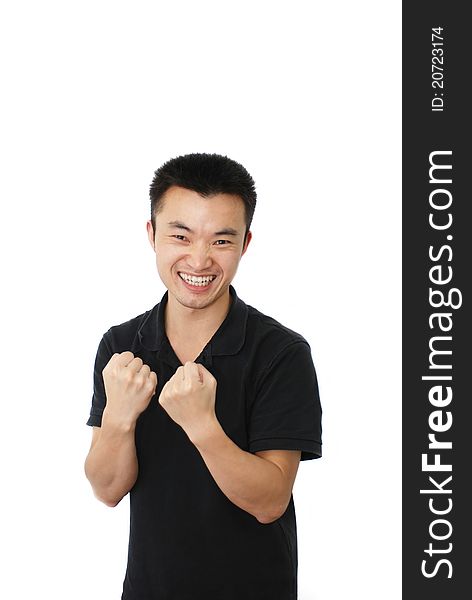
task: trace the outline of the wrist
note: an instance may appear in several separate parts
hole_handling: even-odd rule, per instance
[[[122,433],[127,433],[134,432],[136,425],[137,417],[128,416],[124,416],[117,413],[108,407],[105,407],[102,417],[102,426],[116,431]]]
[[[215,414],[213,414],[205,420],[203,420],[186,432],[191,442],[200,450],[205,448],[210,443],[224,432]]]

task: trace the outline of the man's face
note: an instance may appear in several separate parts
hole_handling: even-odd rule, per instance
[[[161,210],[155,217],[156,231],[153,239],[152,223],[148,220],[147,227],[149,240],[156,253],[156,262],[159,275],[169,292],[180,304],[189,308],[204,308],[212,304],[219,298],[228,293],[228,288],[236,273],[240,259],[246,250],[251,238],[250,231],[243,248],[244,233],[246,229],[244,203],[238,195],[222,194],[204,198],[194,191],[174,186],[167,191],[162,200]]]

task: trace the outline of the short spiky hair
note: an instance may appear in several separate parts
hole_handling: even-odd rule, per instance
[[[151,211],[151,222],[155,233],[155,216],[160,210],[162,206],[162,199],[167,190],[173,186],[177,186],[195,191],[204,197],[222,193],[237,195],[244,201],[246,226],[245,240],[251,224],[255,208],[257,198],[254,181],[251,176],[241,164],[227,157],[218,154],[194,153],[172,158],[155,171],[153,180],[150,187]]]

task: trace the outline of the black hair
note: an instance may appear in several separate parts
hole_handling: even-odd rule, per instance
[[[162,207],[162,200],[167,190],[173,186],[177,186],[195,191],[205,198],[220,193],[238,195],[244,203],[246,228],[244,244],[251,224],[255,208],[257,195],[254,181],[246,169],[239,163],[227,157],[218,154],[198,153],[192,153],[172,158],[155,171],[150,188],[151,210],[151,222],[155,234],[155,216]]]

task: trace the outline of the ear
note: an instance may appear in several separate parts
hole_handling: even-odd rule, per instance
[[[246,251],[249,244],[252,238],[252,232],[250,231],[248,231],[245,243],[242,251],[241,256],[242,257]]]
[[[147,231],[148,237],[150,244],[154,251],[155,251],[155,238],[154,234],[151,220],[148,220],[146,224]]]

